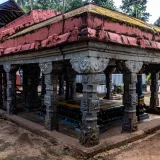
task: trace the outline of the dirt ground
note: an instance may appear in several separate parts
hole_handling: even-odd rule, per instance
[[[61,144],[52,143],[48,140],[22,128],[6,120],[0,119],[0,160],[160,160],[160,154],[159,150],[160,146],[159,140],[160,142],[160,131],[157,131],[157,132],[147,136],[146,138],[137,141],[120,147],[120,148],[115,149],[101,153],[91,158],[84,157],[76,154],[69,148],[65,146],[59,145]]]
[[[129,144],[125,144],[125,145],[115,149],[101,153],[95,156],[95,158],[102,160],[160,160],[160,154],[159,149],[160,145],[159,140],[160,142],[160,131],[157,131],[156,133],[149,135],[148,136],[144,138]]]
[[[68,148],[64,146],[58,145],[59,144],[48,142],[50,141],[46,139],[30,132],[6,120],[4,120],[0,119],[0,160],[72,160],[76,159],[68,155],[71,154],[71,150]]]

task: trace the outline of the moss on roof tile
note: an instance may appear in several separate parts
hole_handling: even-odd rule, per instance
[[[146,30],[152,33],[159,32],[160,32],[160,28],[157,27],[146,23],[143,21],[126,15],[117,11],[112,10],[102,7],[98,6],[94,4],[88,4],[85,6],[83,6],[74,10],[70,11],[66,13],[65,14],[65,19],[79,15],[86,12],[91,13],[97,14],[106,17],[110,18],[111,20],[123,23],[133,26],[135,26],[141,29]],[[10,38],[14,38],[14,37],[22,35],[35,30],[42,27],[49,25],[53,23],[55,23],[61,20],[62,20],[62,16],[60,15],[57,16],[52,18],[39,23],[39,24],[34,25],[25,29],[24,30],[17,33],[9,37]]]

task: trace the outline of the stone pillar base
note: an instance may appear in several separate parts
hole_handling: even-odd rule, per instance
[[[133,132],[139,129],[138,128],[137,116],[134,115],[132,118],[127,115],[126,114],[123,118],[122,127],[122,132]]]
[[[82,127],[81,128],[81,133],[80,140],[79,140],[81,144],[85,146],[86,147],[90,147],[98,144],[99,142],[99,127],[92,128],[90,127],[84,127],[86,128]]]

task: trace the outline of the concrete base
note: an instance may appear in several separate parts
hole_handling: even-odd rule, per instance
[[[5,111],[1,110],[0,111],[0,115],[6,119],[17,124],[18,125],[28,130],[46,138],[53,142],[57,142],[61,144],[67,145],[73,149],[76,152],[83,155],[83,156],[87,156],[89,157],[94,155],[102,151],[108,150],[119,147],[121,146],[139,139],[156,130],[160,129],[160,116],[156,115],[150,114],[150,118],[139,123],[139,127],[138,125],[139,130],[135,132],[131,133],[121,133],[121,125],[116,126],[109,129],[104,133],[100,134],[100,144],[90,148],[86,148],[82,146],[79,144],[79,140],[68,136],[63,134],[56,131],[47,131],[43,126],[22,118],[15,115],[7,115]]]

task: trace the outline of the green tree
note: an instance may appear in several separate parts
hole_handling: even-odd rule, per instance
[[[156,26],[160,27],[160,16],[154,24]]]
[[[65,0],[65,9],[66,11],[71,10],[75,8],[83,5],[85,3],[81,0]]]
[[[129,2],[134,2],[134,0],[129,0],[131,1],[126,0],[122,0],[122,6],[120,7],[122,11],[130,16],[132,16],[140,19],[147,22],[148,21],[150,16],[151,16],[150,13],[146,12],[146,7],[147,9],[146,3],[147,5],[147,0],[139,0],[139,2],[136,1],[138,0],[135,0],[135,3],[131,3]]]
[[[26,12],[27,12],[33,9],[55,9],[61,12],[63,7],[63,0],[15,0],[25,11]],[[90,2],[103,6],[107,8],[114,9],[116,9],[116,7],[113,1],[114,0],[64,0],[65,2],[65,6],[64,10],[66,11],[71,10],[75,8],[83,5]]]
[[[51,0],[44,0],[46,1],[42,0],[36,0],[36,2],[34,2],[33,8],[36,9],[45,9],[43,10],[50,9],[58,9],[58,4],[60,4],[55,1]]]
[[[113,0],[92,0],[92,2],[104,7],[111,9],[116,9],[116,8],[115,4]]]
[[[34,8],[34,0],[15,0],[19,5],[25,12],[28,12]]]

